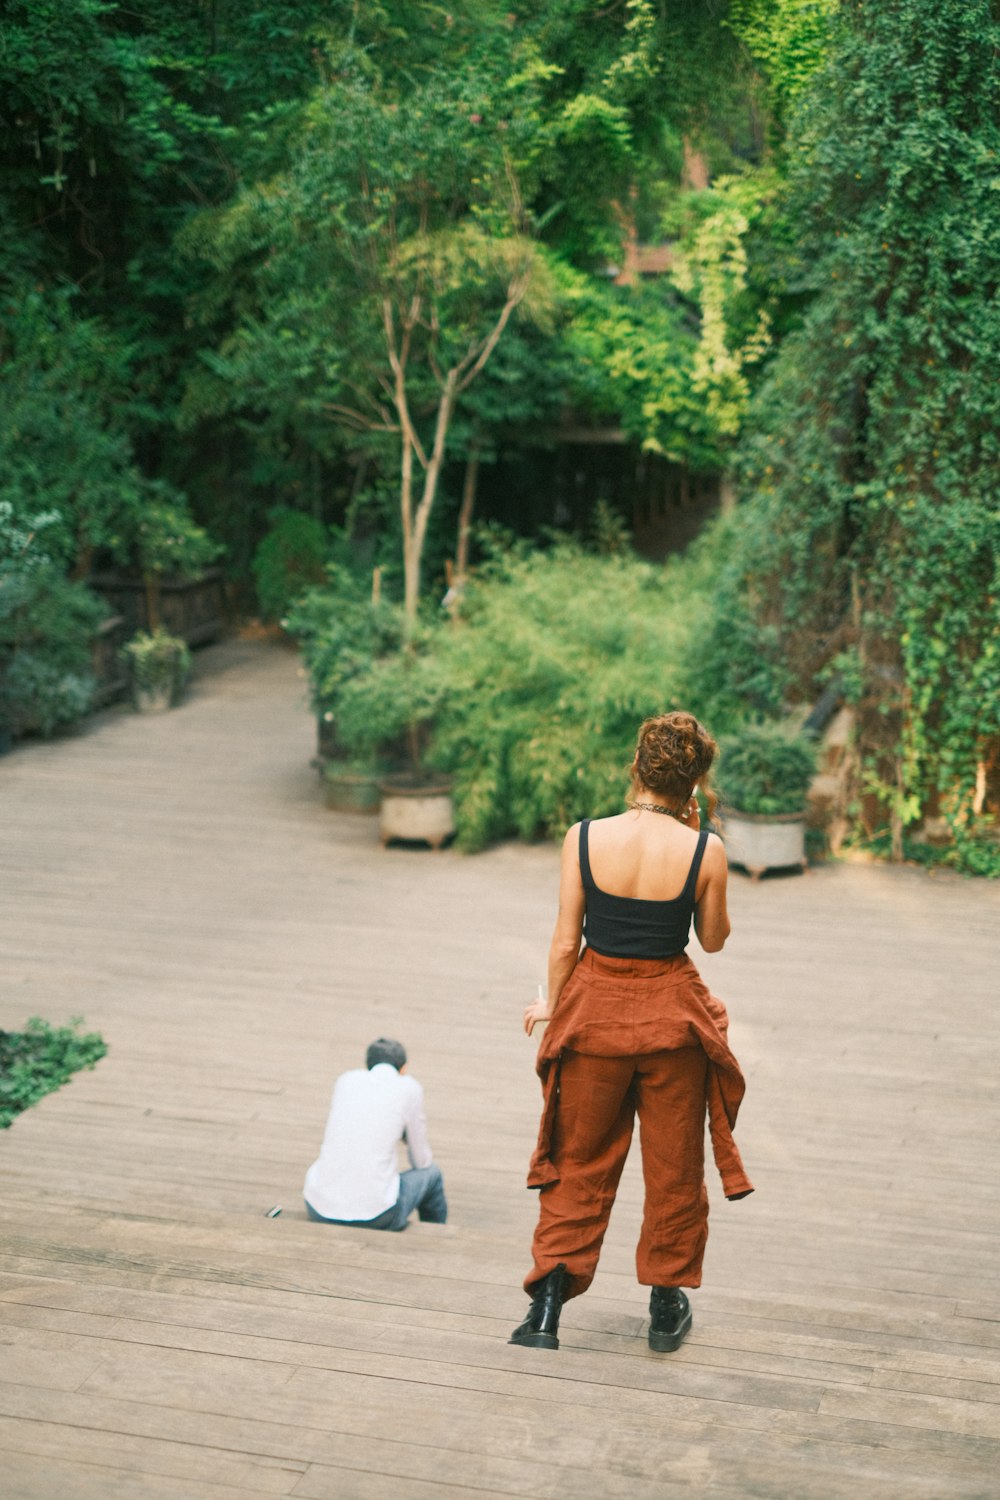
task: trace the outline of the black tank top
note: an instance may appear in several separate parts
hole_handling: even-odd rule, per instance
[[[586,903],[584,931],[587,946],[600,954],[611,957],[661,959],[683,952],[689,939],[691,918],[694,910],[696,884],[708,836],[707,830],[701,830],[686,882],[679,896],[668,900],[654,900],[617,896],[603,891],[594,883],[589,860],[589,819],[583,819],[580,828],[579,858]]]

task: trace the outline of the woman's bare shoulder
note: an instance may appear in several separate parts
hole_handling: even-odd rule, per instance
[[[709,829],[703,859],[707,865],[726,864],[725,844],[719,834]]]
[[[615,814],[589,820],[592,827],[608,828],[625,827],[633,820],[631,810],[619,814]]]

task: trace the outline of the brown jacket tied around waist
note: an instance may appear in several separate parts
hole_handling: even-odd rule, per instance
[[[745,1089],[744,1076],[727,1042],[728,1018],[724,1005],[710,993],[686,952],[663,960],[610,958],[585,949],[558,1001],[554,1018],[547,1024],[535,1063],[543,1088],[543,1111],[537,1146],[529,1167],[528,1187],[543,1189],[561,1180],[551,1154],[558,1107],[559,1060],[564,1050],[600,1057],[634,1056],[700,1046],[707,1056],[705,1103],[714,1157],[726,1198],[736,1200],[755,1191],[744,1169],[732,1133]]]

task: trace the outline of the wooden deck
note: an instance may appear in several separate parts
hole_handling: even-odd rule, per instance
[[[474,858],[377,847],[372,820],[325,812],[309,762],[313,735],[294,656],[279,648],[236,641],[202,653],[189,703],[161,719],[108,711],[76,738],[17,750],[0,763],[0,1027],[81,1014],[108,1039],[110,1055],[0,1135],[0,1490],[5,1500],[238,1500],[260,1494],[314,1500],[489,1500],[501,1496],[641,1500],[710,1495],[718,1500],[994,1500],[1000,1489],[1000,1204],[996,954],[1000,898],[986,883],[854,865],[733,886],[734,939],[702,968],[733,1014],[732,1040],[750,1080],[738,1137],[758,1194],[728,1205],[712,1178],[712,1235],[691,1338],[675,1356],[651,1355],[632,1260],[640,1200],[637,1164],[630,1162],[595,1288],[565,1309],[559,1353],[516,1349],[505,1341],[520,1316],[534,1200],[522,1186],[539,1100],[519,1013],[539,978],[554,909],[557,852],[509,845]],[[432,1141],[447,1178],[453,1222],[382,1236],[307,1223],[299,1187],[322,1133],[331,1081],[379,1033],[401,1036],[427,1093]]]

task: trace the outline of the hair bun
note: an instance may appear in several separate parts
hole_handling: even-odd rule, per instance
[[[640,728],[631,774],[640,785],[670,801],[682,803],[688,800],[696,783],[704,783],[717,753],[717,744],[695,717],[689,713],[677,710],[647,719]],[[715,799],[709,788],[705,788],[714,809]]]

